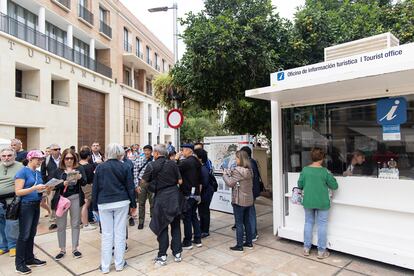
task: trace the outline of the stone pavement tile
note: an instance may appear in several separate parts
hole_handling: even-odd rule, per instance
[[[231,237],[235,237],[236,236],[236,232],[233,230],[231,228],[233,224],[231,224],[229,225],[224,227],[216,230],[214,232],[229,236]]]
[[[263,247],[252,253],[242,257],[242,259],[254,263],[258,266],[264,265],[270,267],[275,270],[283,266],[287,263],[298,258],[298,257],[282,252],[273,249],[265,248],[263,248]]]
[[[213,275],[222,276],[238,276],[238,274],[234,273],[224,269],[225,268],[217,268],[219,269],[212,270],[211,273],[215,274]]]
[[[231,227],[234,223],[234,219],[229,219],[225,221],[224,220],[216,219],[215,220],[211,220],[210,231],[214,231],[221,228],[227,227]]]
[[[183,262],[177,263],[173,262],[169,262],[166,266],[159,267],[158,269],[150,271],[145,275],[152,276],[160,275],[177,276],[200,276],[215,275],[211,273],[210,273],[202,267],[198,267],[189,263]]]
[[[305,257],[309,259],[327,264],[333,265],[334,266],[341,267],[341,268],[346,266],[353,261],[356,257],[346,254],[339,252],[334,251],[330,251],[331,254],[330,257],[322,260],[317,259],[317,248],[312,248],[310,257]]]
[[[189,256],[193,256],[194,255],[205,251],[209,249],[209,247],[204,245],[204,243],[202,247],[198,247],[192,246],[194,247],[190,250],[183,250],[182,254],[183,258],[185,258]]]
[[[259,231],[259,239],[254,243],[260,245],[285,252],[299,256],[302,256],[303,248],[303,247],[302,243],[292,241],[279,238],[273,235],[273,233],[269,234],[263,234]]]
[[[336,276],[362,276],[366,274],[357,273],[359,272],[354,272],[346,270],[344,270],[340,271],[337,275],[336,273]]]
[[[209,263],[208,263],[194,256],[190,256],[183,258],[183,262],[185,262],[194,265],[194,266],[202,268],[207,271],[211,271],[214,270],[218,268],[219,267],[213,264]]]
[[[149,273],[150,272],[159,268],[158,266],[154,264],[154,260],[157,254],[157,250],[152,251],[133,258],[129,259],[127,259],[128,265],[141,272],[145,274]],[[174,262],[171,256],[168,256],[167,262],[169,263]]]
[[[369,275],[376,275],[397,276],[414,275],[414,271],[402,268],[387,264],[373,261],[367,259],[359,258],[355,260],[350,264],[346,268],[346,270],[357,272]]]
[[[228,264],[225,265],[225,269],[238,274],[240,275],[247,276],[254,275],[261,276],[274,275],[274,269],[271,267],[264,265],[259,265],[255,263],[242,259],[237,259],[232,262]]]
[[[120,272],[116,272],[114,266],[112,266],[109,274],[105,274],[108,275],[116,275],[123,276],[121,275],[128,276],[137,276],[144,275],[144,274],[132,267],[128,265],[124,270]],[[105,275],[98,269],[95,270],[82,275],[93,276],[100,276]]]
[[[320,263],[307,259],[297,257],[289,262],[285,263],[277,269],[278,272],[285,273],[289,275],[303,275],[316,276],[314,275],[323,276],[332,276],[341,269],[339,268],[321,263]]]
[[[209,236],[206,238],[202,239],[202,242],[203,246],[206,246],[210,248],[214,247],[227,242],[233,239],[232,237],[225,236],[218,233],[210,232],[210,236]]]
[[[266,228],[273,225],[273,215],[271,212],[270,214],[266,214],[257,217],[257,227],[259,231],[262,229]]]
[[[214,248],[212,248],[196,254],[194,254],[194,256],[206,262],[220,267],[235,260],[238,257],[235,257],[222,250]],[[243,252],[240,252],[240,255],[243,255]]]

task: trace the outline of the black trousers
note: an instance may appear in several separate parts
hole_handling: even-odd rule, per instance
[[[19,234],[16,246],[16,253],[15,264],[17,268],[28,263],[33,261],[34,259],[33,249],[34,245],[34,238],[36,234],[40,213],[40,201],[33,202],[22,202],[21,204],[19,216]]]
[[[201,202],[198,206],[198,210],[200,221],[200,225],[201,233],[209,233],[210,225],[210,206],[211,200],[209,201]]]
[[[171,231],[171,237],[172,235],[171,244],[171,248],[173,255],[175,255],[182,252],[181,236],[180,221],[180,216],[178,216],[170,223]],[[158,257],[165,256],[166,256],[167,251],[169,244],[168,226],[158,235],[157,239],[159,244],[159,248]]]

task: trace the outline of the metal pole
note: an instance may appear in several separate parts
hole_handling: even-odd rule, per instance
[[[178,61],[178,27],[177,16],[178,6],[176,2],[177,1],[174,1],[173,6],[173,40],[174,46],[173,44],[174,57],[174,61],[176,65]],[[179,127],[176,131],[176,150],[178,151],[180,147],[180,129]],[[175,100],[175,108],[178,108],[178,100]]]

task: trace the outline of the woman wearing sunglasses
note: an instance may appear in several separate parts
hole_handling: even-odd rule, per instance
[[[53,209],[56,210],[61,196],[62,196],[70,200],[70,208],[64,212],[62,216],[56,218],[57,229],[58,227],[57,233],[60,252],[55,256],[55,260],[59,261],[66,255],[66,237],[67,215],[69,211],[70,217],[72,240],[72,254],[73,258],[81,258],[82,256],[78,249],[79,245],[80,228],[81,218],[81,208],[85,202],[84,199],[84,195],[81,187],[86,185],[87,181],[86,175],[83,167],[79,165],[77,155],[72,149],[65,149],[62,154],[62,157],[60,161],[59,166],[55,173],[55,178],[64,180],[64,182],[55,187],[56,192],[52,204]]]

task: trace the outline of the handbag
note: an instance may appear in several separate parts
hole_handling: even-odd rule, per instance
[[[303,191],[297,187],[294,187],[292,190],[291,203],[293,204],[302,205],[303,197]]]
[[[6,219],[9,220],[18,220],[19,216],[21,203],[20,198],[21,197],[15,196],[10,204],[7,205],[6,214]]]
[[[65,212],[69,209],[71,205],[71,201],[63,196],[63,195],[60,195],[59,200],[57,204],[56,211],[56,216],[61,217],[63,216]],[[66,192],[68,186],[66,186],[63,192],[63,194]]]

